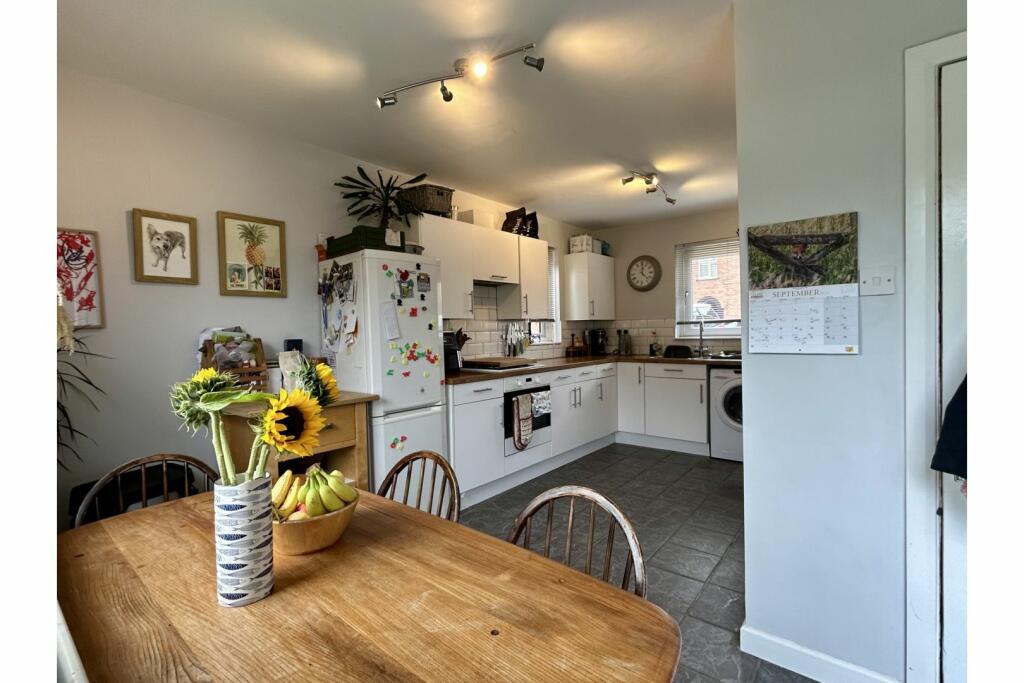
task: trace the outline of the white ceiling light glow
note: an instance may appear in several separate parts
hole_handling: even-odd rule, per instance
[[[642,173],[635,171],[630,171],[630,175],[621,179],[622,185],[627,185],[637,178],[644,180],[643,190],[645,194],[650,194],[658,192],[660,190],[663,194],[666,202],[671,205],[677,204],[677,199],[670,197],[662,185],[659,184],[659,176],[654,172],[646,173]]]

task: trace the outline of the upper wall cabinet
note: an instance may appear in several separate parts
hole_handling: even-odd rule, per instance
[[[548,320],[552,318],[549,295],[548,243],[543,240],[517,235],[519,259],[519,284],[497,288],[497,314],[500,319],[513,319]]]
[[[590,252],[581,252],[563,256],[561,273],[562,305],[563,318],[570,321],[589,320],[614,320],[615,313],[614,258]]]
[[[474,276],[473,225],[436,216],[425,214],[418,219],[419,242],[424,248],[424,255],[441,259],[441,301],[442,317],[449,319],[473,319],[473,282]]]
[[[509,232],[472,225],[473,275],[473,280],[498,284],[516,284],[520,283],[519,262],[519,247],[518,236]]]

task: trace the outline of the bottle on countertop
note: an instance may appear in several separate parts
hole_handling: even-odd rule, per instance
[[[622,340],[622,349],[623,347],[622,355],[632,355],[632,341],[628,329],[623,331]]]
[[[623,353],[623,343],[622,339],[623,335],[623,330],[619,329],[620,330],[616,330],[617,336],[617,340],[616,353],[620,355]]]

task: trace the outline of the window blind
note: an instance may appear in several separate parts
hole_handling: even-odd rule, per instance
[[[557,254],[554,248],[548,247],[548,270],[549,286],[548,291],[549,305],[549,309],[551,313],[551,320],[558,321],[560,317],[559,284],[558,279]]]
[[[691,266],[699,269],[699,263],[705,259],[713,259],[736,258],[739,253],[739,239],[730,239],[675,245],[675,334],[676,338],[696,336],[699,334],[699,325],[681,325],[684,320],[697,320],[693,307],[691,285],[699,273],[691,272]],[[741,333],[739,325],[731,324],[711,327],[705,326],[705,337],[724,336],[737,336]],[[738,310],[723,317],[729,318],[740,318]],[[720,264],[716,264],[714,276],[719,276]],[[737,299],[739,295],[738,279],[735,284]]]

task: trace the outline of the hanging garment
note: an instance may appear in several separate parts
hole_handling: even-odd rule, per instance
[[[524,450],[528,447],[533,435],[533,398],[531,394],[523,394],[513,397],[514,417],[514,429],[513,442],[517,450]]]
[[[932,469],[964,478],[967,478],[967,380],[966,375],[961,384],[947,406],[936,448],[931,465]]]

